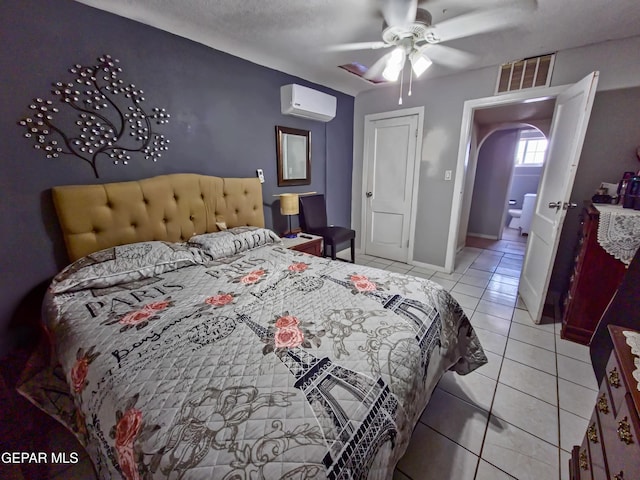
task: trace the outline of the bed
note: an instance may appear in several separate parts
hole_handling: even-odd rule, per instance
[[[52,353],[46,362],[33,360],[23,375],[20,392],[67,426],[87,449],[99,478],[244,479],[389,479],[438,380],[448,369],[464,375],[487,362],[477,337],[463,311],[446,290],[428,280],[312,256],[284,248],[276,234],[264,226],[261,186],[257,179],[234,179],[175,173],[134,182],[53,188],[53,196],[71,263],[52,280],[43,307]]]

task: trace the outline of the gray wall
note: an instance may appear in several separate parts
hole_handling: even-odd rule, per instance
[[[525,194],[530,193],[537,193],[539,183],[542,170],[542,166],[523,166],[517,165],[514,169],[512,181],[507,200],[511,200],[512,199],[516,201],[516,205],[508,208],[522,208],[523,199]]]
[[[167,173],[188,172],[225,176],[255,176],[257,168],[263,168],[266,178],[263,193],[267,226],[283,227],[282,219],[271,205],[276,201],[275,193],[313,190],[327,194],[328,218],[334,224],[350,225],[354,98],[302,80],[243,60],[176,36],[69,0],[4,0],[0,7],[0,37],[3,53],[0,57],[0,72],[3,87],[0,91],[0,169],[0,241],[2,254],[0,258],[0,323],[1,353],[8,345],[7,326],[21,300],[36,286],[47,281],[66,263],[64,248],[50,198],[50,188],[55,185],[100,183],[138,179]],[[68,68],[75,63],[90,64],[105,52],[120,59],[125,81],[145,90],[145,107],[164,106],[171,115],[171,123],[159,128],[172,142],[159,163],[133,159],[128,166],[116,166],[103,159],[99,166],[101,178],[95,179],[91,168],[78,159],[69,157],[48,160],[25,139],[17,121],[29,113],[28,104],[36,97],[54,97],[49,93],[52,82],[73,80]],[[311,130],[312,148],[312,185],[303,187],[277,188],[275,148],[275,125]],[[337,117],[328,124],[281,115],[279,88],[288,83],[298,83],[335,95],[338,99]]]
[[[485,140],[479,150],[468,227],[468,234],[497,239],[500,233],[510,179],[513,168],[514,156],[519,130],[497,130]]]
[[[425,78],[413,83],[413,96],[404,98],[403,108],[425,106],[424,131],[419,183],[414,260],[438,267],[444,267],[449,230],[454,182],[444,181],[444,170],[452,170],[455,176],[464,101],[492,96],[499,67],[495,66],[438,78]],[[640,64],[637,60],[637,53],[640,49],[640,36],[623,40],[606,42],[585,47],[561,51],[557,55],[551,85],[555,86],[575,83],[593,70],[601,71],[598,91],[640,86]],[[354,119],[354,156],[352,217],[355,229],[360,230],[362,202],[362,162],[364,123],[364,115],[397,110],[399,86],[393,85],[361,93],[356,97]]]
[[[624,171],[640,171],[640,163],[636,157],[635,150],[640,144],[640,115],[638,109],[640,102],[640,87],[600,92],[596,94],[571,197],[571,201],[579,204],[580,208],[568,210],[562,232],[549,290],[561,293],[566,289],[572,265],[574,249],[578,238],[580,212],[583,201],[588,200],[594,195],[601,182],[618,183]]]

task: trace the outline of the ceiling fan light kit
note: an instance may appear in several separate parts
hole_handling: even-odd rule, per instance
[[[380,10],[384,19],[382,27],[382,41],[350,43],[332,47],[332,51],[342,51],[389,48],[393,50],[385,54],[369,67],[358,68],[361,64],[354,62],[340,67],[374,84],[404,80],[403,71],[408,58],[411,65],[411,71],[409,77],[409,95],[411,95],[411,84],[414,74],[417,79],[434,63],[450,68],[467,68],[475,62],[475,55],[442,44],[453,40],[511,27],[516,24],[526,21],[526,15],[537,8],[537,0],[511,0],[512,5],[495,8],[472,8],[464,14],[440,20],[434,25],[431,13],[423,8],[419,8],[417,4],[426,0],[379,0]]]

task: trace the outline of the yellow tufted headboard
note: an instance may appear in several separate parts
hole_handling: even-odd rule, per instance
[[[218,231],[216,222],[225,222],[228,227],[252,225],[264,227],[264,219],[261,183],[257,178],[225,178],[194,174],[169,174],[142,180],[95,185],[59,186],[52,189],[54,203],[63,232],[69,259],[74,261],[93,252],[114,246],[142,241],[161,240],[174,242],[187,241],[192,235]]]

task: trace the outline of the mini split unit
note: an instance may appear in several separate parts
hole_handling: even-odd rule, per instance
[[[336,97],[296,84],[289,84],[281,87],[281,113],[285,114],[310,119],[327,122],[334,118],[336,114]]]

